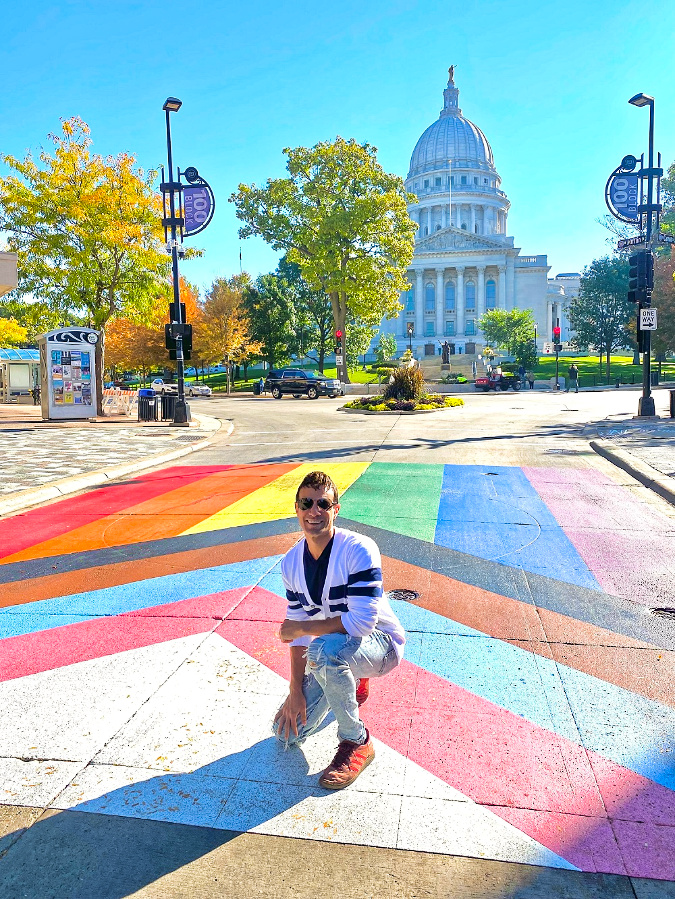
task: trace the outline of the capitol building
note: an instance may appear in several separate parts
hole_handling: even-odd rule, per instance
[[[502,187],[490,144],[480,128],[462,114],[452,66],[439,118],[425,130],[414,147],[405,186],[418,200],[407,208],[418,228],[413,259],[407,273],[411,288],[401,296],[403,308],[396,319],[383,322],[382,331],[396,335],[399,354],[409,346],[408,323],[414,323],[413,350],[416,359],[439,354],[441,343],[448,341],[451,354],[479,354],[485,343],[477,323],[481,315],[488,309],[531,309],[536,319],[539,351],[551,338],[552,326],[560,324],[563,342],[570,336],[565,310],[570,299],[578,293],[579,275],[573,272],[550,278],[546,254],[522,255],[507,227],[510,202]]]

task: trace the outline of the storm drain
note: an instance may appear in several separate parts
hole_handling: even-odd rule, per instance
[[[649,609],[649,613],[657,617],[667,619],[665,620],[675,621],[675,608],[671,607],[657,607]]]
[[[420,597],[420,593],[416,591],[408,589],[394,589],[385,593],[389,600],[395,600],[409,602],[415,602]]]
[[[204,435],[182,435],[175,438],[175,442],[192,442],[199,441],[204,439]]]

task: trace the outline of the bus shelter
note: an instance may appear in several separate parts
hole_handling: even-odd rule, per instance
[[[15,403],[32,404],[36,399],[40,383],[40,370],[39,351],[35,349],[24,349],[9,348],[0,350],[0,403]]]

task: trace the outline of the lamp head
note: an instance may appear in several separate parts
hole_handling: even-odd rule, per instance
[[[650,96],[643,93],[641,93],[634,96],[629,100],[628,103],[637,107],[643,107],[654,103],[654,98]]]
[[[165,102],[162,108],[164,111],[175,112],[179,110],[182,105],[182,101],[174,97],[169,97]]]

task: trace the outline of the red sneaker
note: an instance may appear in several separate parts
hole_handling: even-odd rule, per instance
[[[357,685],[356,696],[357,702],[359,706],[363,705],[369,697],[369,678],[361,678]]]
[[[336,790],[344,788],[351,784],[370,763],[374,757],[374,747],[368,731],[366,731],[367,740],[365,744],[358,744],[345,740],[340,743],[333,761],[323,772],[319,779],[319,785],[324,788]]]

